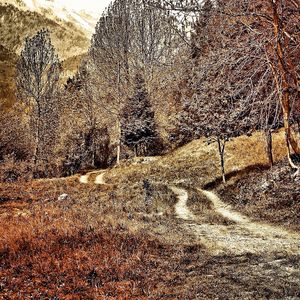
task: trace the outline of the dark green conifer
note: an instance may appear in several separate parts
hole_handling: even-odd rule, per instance
[[[153,155],[158,153],[161,148],[160,139],[157,130],[154,117],[154,112],[151,105],[143,76],[141,74],[137,74],[135,78],[135,91],[133,97],[129,98],[122,119],[122,138],[123,144],[127,146],[135,152],[135,155]]]

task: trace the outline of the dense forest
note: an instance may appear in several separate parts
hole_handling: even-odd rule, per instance
[[[300,148],[297,142],[297,132],[299,128],[299,5],[298,1],[212,1],[164,1],[116,0],[107,7],[97,24],[88,53],[82,61],[76,75],[64,83],[60,79],[63,70],[62,65],[51,42],[51,32],[45,29],[26,39],[23,50],[18,58],[15,77],[17,102],[11,108],[1,110],[1,160],[25,161],[33,177],[45,177],[70,175],[81,169],[111,166],[128,157],[156,155],[165,153],[194,139],[205,136],[208,142],[218,142],[221,162],[224,175],[224,154],[226,141],[240,135],[249,135],[256,130],[264,130],[266,138],[266,152],[272,165],[272,130],[284,126],[286,132],[287,154],[292,169],[299,170],[291,157],[291,153],[300,154]]]

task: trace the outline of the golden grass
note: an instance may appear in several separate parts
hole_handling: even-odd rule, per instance
[[[186,233],[181,225],[182,221],[174,218],[174,205],[177,200],[168,187],[172,184],[184,187],[190,191],[188,205],[196,213],[198,223],[227,224],[225,219],[214,213],[209,202],[198,194],[195,188],[202,186],[220,177],[219,163],[216,145],[206,145],[203,140],[197,140],[169,154],[147,164],[122,162],[119,166],[106,171],[105,180],[109,185],[97,185],[93,183],[96,175],[92,175],[88,184],[79,184],[79,175],[68,178],[0,184],[0,197],[3,201],[0,206],[0,296],[4,299],[25,299],[31,297],[38,299],[56,297],[64,299],[213,299],[218,295],[225,297],[229,295],[233,299],[240,299],[241,295],[245,297],[256,290],[256,294],[264,298],[266,285],[270,290],[270,296],[282,297],[283,293],[277,290],[277,286],[287,283],[280,277],[274,279],[275,284],[270,285],[264,269],[256,266],[267,264],[270,258],[248,257],[212,257],[201,244],[194,245],[195,237]],[[245,168],[254,164],[266,164],[266,156],[261,152],[264,146],[259,132],[250,137],[240,137],[227,144],[227,168],[228,172]],[[275,153],[276,159],[280,159],[284,154],[282,143],[283,134],[280,132],[274,136]],[[150,207],[146,206],[143,179],[149,179],[153,190]],[[240,280],[249,280],[248,285],[241,290],[241,286],[230,279],[239,273],[247,275],[239,276]],[[287,291],[287,295],[295,295],[298,285],[293,283]],[[58,201],[58,196],[67,192],[68,198],[62,201]],[[259,285],[254,278],[260,278]]]
[[[106,175],[107,182],[115,184],[140,182],[146,178],[155,182],[159,182],[167,184],[180,181],[200,187],[221,177],[219,156],[216,143],[208,145],[204,139],[198,139],[164,156],[160,157],[148,164],[133,164],[129,165],[125,162],[121,163],[119,166],[108,171]],[[233,172],[241,171],[248,167],[268,164],[267,156],[264,149],[265,145],[262,132],[255,132],[251,137],[243,136],[235,138],[227,143],[225,153],[225,167],[227,175]],[[280,130],[273,134],[274,161],[278,161],[284,158],[286,152],[284,138],[284,131]]]

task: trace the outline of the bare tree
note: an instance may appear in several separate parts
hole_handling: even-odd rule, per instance
[[[57,119],[52,118],[56,109],[54,96],[57,88],[61,69],[61,65],[57,55],[55,53],[55,49],[51,43],[50,34],[48,30],[43,29],[31,38],[26,38],[24,49],[22,50],[17,64],[16,73],[16,81],[19,99],[27,105],[31,120],[32,127],[35,137],[34,164],[42,158],[42,148],[47,146],[51,139],[51,133],[55,130]]]
[[[117,138],[117,163],[120,157],[121,137],[121,126],[120,122],[127,99],[134,93],[134,78],[137,73],[143,74],[151,99],[152,97],[152,92],[156,90],[159,83],[158,77],[162,74],[162,68],[171,66],[174,59],[174,55],[178,52],[178,48],[174,47],[175,40],[178,39],[174,32],[169,25],[175,19],[163,11],[159,11],[154,8],[150,8],[144,4],[142,0],[117,0],[109,6],[100,19],[96,27],[96,31],[93,37],[90,52],[90,56],[97,69],[98,77],[98,95],[103,107],[114,120],[116,124],[115,129]]]
[[[294,136],[291,122],[298,118],[297,110],[299,99],[299,36],[297,29],[299,22],[297,15],[299,11],[299,1],[271,0],[254,2],[249,0],[237,1],[182,1],[163,0],[151,2],[161,9],[177,11],[185,14],[198,15],[192,38],[193,54],[197,59],[194,63],[197,67],[190,78],[191,83],[201,82],[201,86],[208,81],[211,86],[217,86],[218,95],[226,102],[226,97],[242,100],[247,108],[246,114],[251,120],[253,128],[261,128],[266,132],[267,150],[270,163],[272,165],[272,143],[271,130],[283,123],[286,133],[288,159],[293,168],[298,169],[292,161],[290,155],[290,147],[295,153],[299,153],[299,146]],[[212,18],[201,22],[205,5],[213,11]],[[229,72],[220,72],[229,65],[233,66]],[[215,75],[209,76],[207,71],[215,69]],[[226,75],[226,81],[216,74]],[[231,93],[226,92],[228,84],[230,84]],[[194,86],[194,90],[199,96],[199,88]],[[213,89],[209,88],[206,92],[210,94]],[[218,56],[217,61],[212,58]],[[207,70],[204,74],[201,70]],[[233,56],[235,61],[230,60]]]
[[[130,41],[129,30],[130,22],[128,0],[124,1],[116,1],[109,6],[97,24],[90,51],[90,55],[98,70],[99,82],[100,89],[98,93],[103,102],[103,107],[115,120],[117,135],[117,164],[120,159],[120,149],[121,145],[120,140],[121,134],[120,117],[126,97],[126,92],[128,88],[129,78],[129,73],[128,58]]]
[[[255,129],[262,128],[273,128],[278,121],[278,108],[274,91],[274,83],[272,79],[272,73],[267,66],[267,62],[264,52],[264,46],[265,40],[259,42],[250,29],[246,27],[235,18],[220,13],[220,6],[204,5],[195,27],[195,32],[192,36],[190,70],[191,70],[188,82],[188,92],[182,96],[183,110],[179,117],[180,131],[184,138],[192,139],[196,137],[204,136],[208,138],[210,142],[217,142],[220,156],[220,162],[223,180],[225,182],[225,163],[224,159],[226,140],[242,134],[249,134]]]
[[[95,90],[98,84],[97,77],[93,75],[93,64],[89,64],[86,60],[83,60],[75,76],[69,78],[62,93],[63,103],[62,112],[60,120],[60,127],[59,156],[63,158],[64,172],[70,173],[77,171],[81,168],[107,167],[109,156],[109,138],[107,129],[110,124],[109,119],[104,119],[103,108]]]
[[[244,27],[248,29],[252,36],[252,41],[256,41],[260,45],[260,56],[265,58],[265,74],[269,73],[264,82],[272,85],[271,96],[271,101],[264,102],[259,105],[261,113],[269,108],[273,109],[280,104],[281,108],[281,116],[285,130],[286,136],[287,157],[292,168],[297,170],[296,175],[299,173],[299,169],[293,162],[290,155],[291,149],[297,154],[300,154],[300,147],[293,130],[291,126],[293,115],[296,111],[292,111],[295,103],[299,102],[299,79],[297,74],[297,70],[299,63],[299,34],[296,29],[299,24],[299,1],[271,0],[253,2],[248,0],[246,1],[236,1],[229,5],[223,5],[219,12],[242,23]],[[270,123],[265,121],[267,136],[269,135],[268,130]],[[265,99],[270,97],[266,94],[262,95]],[[266,115],[272,116],[272,114],[268,113]]]

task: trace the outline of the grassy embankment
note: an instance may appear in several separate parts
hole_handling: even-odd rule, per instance
[[[284,264],[299,269],[299,257],[293,256],[286,257],[278,253],[273,256],[249,255],[229,255],[213,256],[203,244],[195,241],[193,236],[187,234],[180,225],[183,221],[174,218],[174,206],[176,199],[167,186],[174,184],[188,188],[190,196],[189,204],[197,215],[199,222],[226,225],[228,222],[213,211],[209,202],[197,193],[195,187],[203,187],[219,178],[219,162],[215,145],[206,146],[202,140],[197,140],[165,156],[148,163],[135,162],[124,162],[118,167],[106,171],[105,178],[107,185],[94,185],[95,174],[90,176],[88,185],[79,184],[79,175],[64,179],[42,180],[30,182],[1,183],[0,190],[0,293],[3,299],[26,299],[30,297],[44,299],[119,299],[215,299],[216,295],[222,299],[252,299],[256,297],[277,299],[297,295],[300,283],[287,276],[277,275],[272,262],[284,259]],[[259,133],[249,138],[241,137],[228,144],[226,157],[229,176],[229,187],[235,181],[245,176],[245,169],[262,168],[267,162],[262,150],[264,146]],[[283,133],[275,135],[275,156],[277,161],[284,156]],[[149,179],[153,193],[152,202],[147,206],[145,202],[143,183],[144,179]],[[64,193],[68,194],[67,200],[58,200],[58,196]],[[274,215],[281,207],[273,207]],[[273,278],[270,282],[270,271]]]

